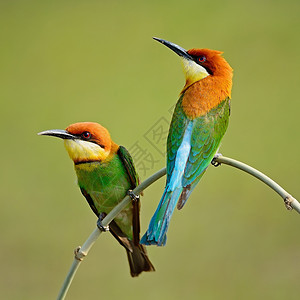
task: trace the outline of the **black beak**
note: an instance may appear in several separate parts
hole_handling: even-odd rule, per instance
[[[153,37],[153,39],[163,44],[172,50],[180,56],[184,58],[189,60],[193,60],[193,58],[189,55],[185,49],[173,43],[159,38]]]
[[[65,130],[53,129],[55,130],[49,130],[43,131],[38,133],[38,135],[45,135],[52,136],[64,139],[76,139],[76,136],[73,135],[69,133]]]

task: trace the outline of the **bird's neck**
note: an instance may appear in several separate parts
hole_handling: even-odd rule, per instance
[[[208,76],[203,79],[196,82],[187,89],[182,92],[182,107],[185,113],[191,120],[204,115],[212,109],[218,105],[224,100],[231,97],[231,93],[232,83],[231,77],[226,78],[219,76]]]
[[[78,140],[73,140],[67,139],[69,140],[65,140],[65,147],[70,157],[76,165],[79,164],[94,162],[103,162],[111,160],[112,158],[118,150],[119,146],[112,141],[109,149],[105,149],[94,143],[86,141]]]
[[[94,160],[77,162],[77,163],[74,162],[75,169],[77,173],[77,175],[81,174],[86,174],[85,172],[89,173],[94,172],[103,172],[108,174],[112,170],[118,159],[118,156],[115,154],[111,154],[108,158],[101,160]]]

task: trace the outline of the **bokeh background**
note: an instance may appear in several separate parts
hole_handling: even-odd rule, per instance
[[[171,117],[170,109],[176,101],[184,82],[179,57],[152,39],[154,35],[176,43],[185,48],[203,47],[221,50],[235,71],[230,125],[223,141],[221,151],[224,155],[244,161],[266,173],[299,199],[300,147],[299,119],[300,67],[299,19],[300,5],[299,0],[263,1],[91,1],[0,1],[1,159],[1,197],[0,220],[1,246],[0,299],[55,299],[73,259],[73,249],[84,242],[95,226],[96,219],[77,188],[73,166],[60,140],[37,136],[37,132],[48,129],[61,128],[78,121],[96,121],[107,127],[116,142],[132,149],[138,146],[142,154],[134,156],[143,179],[164,166],[164,135]],[[157,270],[134,279],[130,277],[125,252],[109,234],[102,235],[80,267],[66,299],[299,299],[300,253],[299,227],[300,221],[298,213],[286,211],[280,197],[267,187],[244,173],[226,166],[216,168],[210,167],[183,210],[175,211],[168,234],[168,242],[165,248],[149,247],[148,252]],[[147,190],[142,200],[141,225],[144,232],[162,194],[164,178]]]

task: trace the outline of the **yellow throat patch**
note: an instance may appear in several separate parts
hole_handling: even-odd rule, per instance
[[[183,68],[186,80],[186,83],[182,91],[182,92],[185,90],[194,83],[210,75],[205,68],[193,61],[183,58],[182,60]]]
[[[74,162],[75,164],[80,162],[99,161],[105,160],[108,156],[109,156],[110,152],[105,150],[95,143],[90,142],[81,140],[77,140],[66,139],[64,142],[65,147],[70,157]]]

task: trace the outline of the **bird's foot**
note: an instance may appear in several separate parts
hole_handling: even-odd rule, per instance
[[[102,232],[106,232],[109,231],[109,226],[107,225],[108,226],[104,226],[100,220],[101,219],[98,219],[97,224],[98,229]]]
[[[134,202],[139,200],[140,198],[140,196],[135,194],[132,190],[128,190],[127,193],[127,195],[131,198],[132,202],[133,200]]]
[[[97,221],[97,225],[98,229],[102,232],[106,232],[109,231],[109,226],[107,226],[109,225],[105,226],[102,224],[102,220],[105,218],[106,214],[104,213],[100,213],[99,217]]]
[[[221,163],[215,160],[218,158],[222,156],[222,154],[220,153],[216,153],[214,157],[211,162],[211,164],[215,167],[217,167],[221,165]]]

